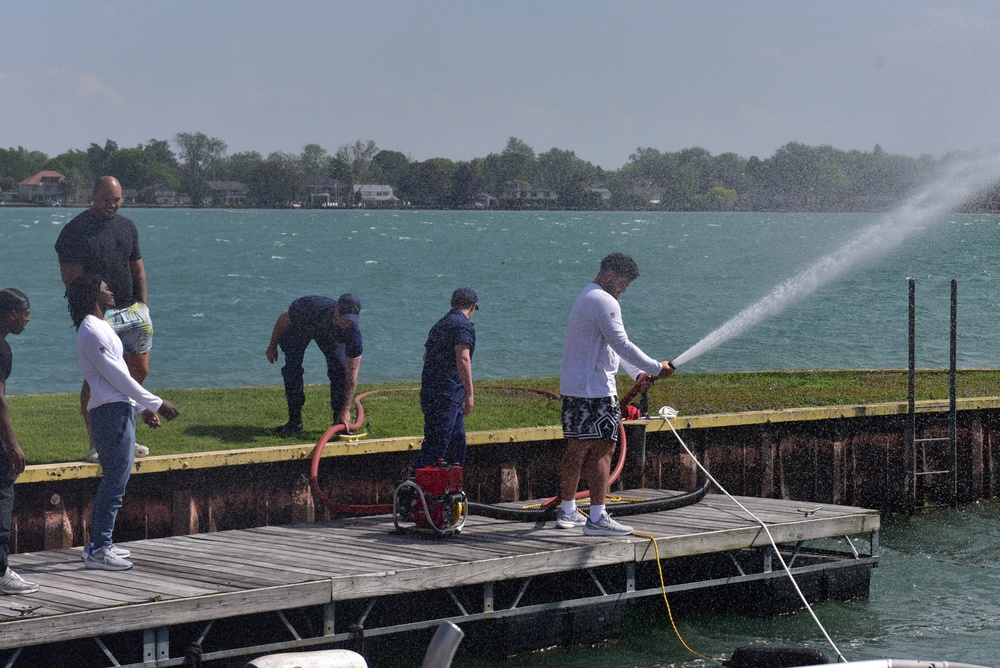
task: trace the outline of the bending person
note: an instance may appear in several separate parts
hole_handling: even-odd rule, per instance
[[[335,301],[325,296],[307,296],[296,299],[276,320],[266,354],[268,361],[273,364],[277,359],[279,346],[286,359],[282,371],[288,411],[288,422],[274,429],[281,436],[303,431],[302,409],[305,403],[303,361],[305,352],[311,341],[315,341],[326,358],[328,376],[330,383],[330,403],[333,414],[333,424],[344,424],[349,430],[351,423],[350,411],[356,389],[363,347],[359,323],[361,303],[355,295],[346,292]]]
[[[142,408],[142,420],[153,429],[161,425],[158,414],[170,421],[180,413],[171,403],[150,393],[134,380],[124,359],[122,342],[103,315],[115,305],[114,295],[99,276],[86,274],[72,281],[67,291],[68,307],[77,333],[77,350],[80,369],[91,389],[88,407],[91,435],[100,459],[102,474],[93,507],[89,542],[82,553],[86,568],[108,570],[127,570],[133,567],[128,550],[115,546],[112,537],[116,519],[133,465],[135,452],[136,403]]]

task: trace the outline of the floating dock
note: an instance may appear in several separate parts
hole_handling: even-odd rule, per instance
[[[431,629],[446,618],[467,629],[479,624],[501,625],[501,651],[513,653],[561,642],[552,635],[571,630],[573,610],[601,610],[614,621],[631,601],[662,594],[656,562],[662,560],[666,594],[776,582],[784,578],[764,531],[727,497],[711,494],[697,504],[680,509],[620,518],[646,537],[585,537],[580,530],[560,530],[552,523],[514,523],[472,515],[459,535],[439,539],[395,530],[391,516],[351,518],[323,523],[272,526],[126,542],[137,568],[119,573],[84,569],[79,547],[11,555],[11,567],[41,587],[34,595],[0,597],[0,658],[5,666],[57,665],[44,653],[74,657],[73,665],[179,666],[196,655],[202,662],[325,646],[349,647],[360,638]],[[879,513],[864,508],[741,497],[742,503],[765,522],[789,565],[813,598],[847,598],[867,595],[870,571],[878,562]],[[624,498],[656,498],[677,492],[636,489],[620,493]],[[531,623],[543,614],[547,624]]]
[[[678,417],[673,425],[722,486],[740,496],[792,499],[804,504],[829,503],[877,509],[885,513],[909,512],[918,507],[971,502],[1000,496],[1000,397],[958,399],[955,467],[943,448],[911,448],[907,402],[808,408]],[[336,516],[315,499],[309,484],[309,465],[314,443],[147,457],[137,460],[115,535],[123,541],[326,520]],[[15,553],[79,547],[87,538],[91,507],[101,475],[98,465],[74,462],[28,466],[16,483],[12,544]],[[470,454],[465,471],[465,487],[472,501],[490,503],[546,497],[558,489],[557,469],[565,444],[560,426],[469,432]],[[417,436],[328,443],[319,466],[319,482],[325,494],[341,504],[388,503],[396,482],[407,476],[422,439]],[[629,448],[618,488],[692,489],[698,475],[695,461],[678,446],[677,439],[663,419],[648,419],[626,424]],[[949,411],[939,402],[916,402],[917,434],[921,439],[948,436],[948,426],[940,423]],[[956,472],[956,477],[923,475],[946,468]]]

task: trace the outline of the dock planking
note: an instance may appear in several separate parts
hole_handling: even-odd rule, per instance
[[[656,551],[644,537],[585,537],[580,530],[560,530],[552,523],[516,523],[472,515],[460,535],[437,539],[411,532],[397,532],[389,515],[307,524],[265,527],[128,542],[136,569],[122,572],[85,570],[77,548],[11,555],[11,567],[41,587],[36,594],[0,598],[0,650],[86,638],[345,601],[488,583],[656,559]],[[738,550],[768,544],[765,532],[727,497],[711,494],[697,504],[679,509],[622,518],[639,533],[655,536],[661,559]],[[856,507],[741,497],[740,501],[766,523],[778,544],[877,532],[880,524],[879,512]],[[632,490],[620,493],[627,498],[653,498],[671,493],[654,490]]]

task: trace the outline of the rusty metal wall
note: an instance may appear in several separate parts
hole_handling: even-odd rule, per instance
[[[907,419],[896,412],[857,410],[847,417],[796,419],[704,420],[705,426],[687,426],[677,432],[718,480],[733,494],[861,506],[891,513],[906,512],[915,498],[917,507],[944,503],[949,494],[944,483],[930,479],[914,484],[908,461]],[[122,541],[259,526],[330,520],[337,517],[315,500],[309,487],[309,462],[299,449],[291,459],[234,464],[222,457],[220,465],[146,467],[132,476],[116,528],[116,540]],[[82,545],[87,539],[90,509],[99,480],[92,469],[75,469],[73,475],[34,472],[16,485],[13,551],[22,552]],[[487,503],[552,497],[557,491],[556,468],[563,446],[548,428],[535,440],[509,440],[493,434],[471,445],[466,470],[466,490],[472,500]],[[321,460],[318,479],[326,495],[341,503],[390,504],[395,483],[406,475],[414,456],[412,442],[403,447],[370,447],[362,454],[335,453]],[[616,489],[644,487],[690,490],[697,482],[697,469],[670,430],[648,424],[630,426],[630,459]],[[1000,448],[994,448],[1000,423],[1000,407],[959,411],[959,503],[998,496]],[[929,467],[948,465],[941,454],[917,455]],[[928,426],[929,434],[948,428]]]

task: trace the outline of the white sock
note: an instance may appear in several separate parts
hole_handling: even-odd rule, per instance
[[[564,514],[568,515],[572,515],[576,511],[577,507],[575,498],[568,500],[561,500],[561,508]]]
[[[590,507],[590,516],[592,521],[595,522],[601,518],[604,513],[605,509],[605,504],[598,505],[593,503]]]

